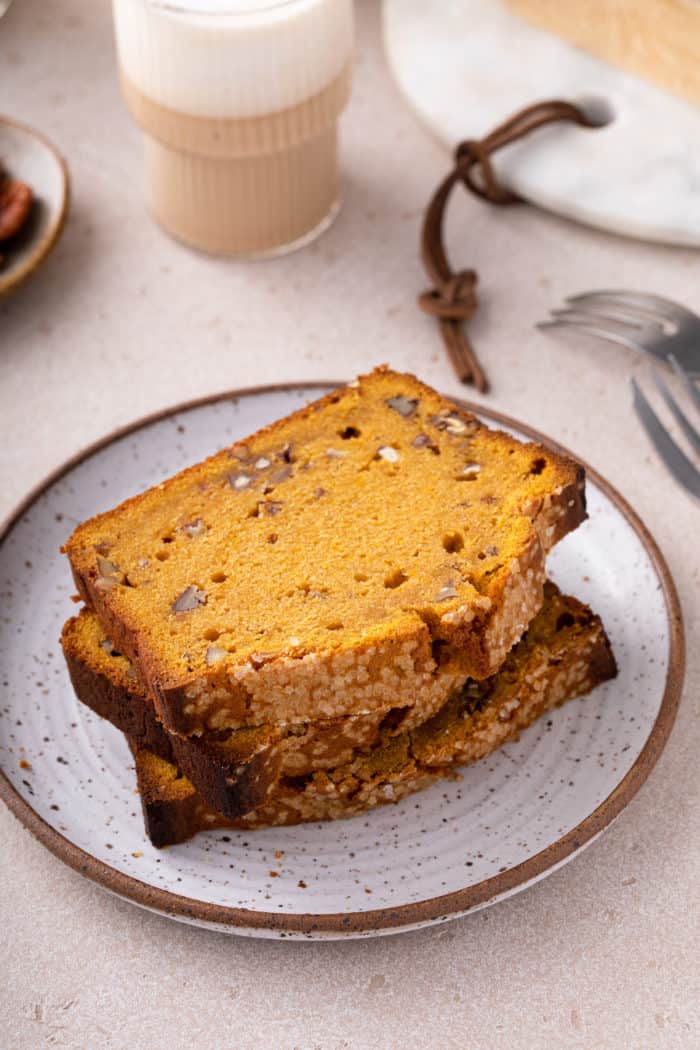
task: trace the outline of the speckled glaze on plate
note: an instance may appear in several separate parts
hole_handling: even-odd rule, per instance
[[[34,196],[32,211],[24,227],[16,236],[0,245],[0,253],[5,258],[0,267],[0,297],[14,290],[27,279],[46,258],[57,242],[63,229],[69,208],[69,176],[65,162],[54,146],[40,132],[0,115],[0,168],[11,177],[27,183],[32,189]]]
[[[683,677],[683,638],[678,599],[664,560],[643,525],[615,491],[592,471],[588,483],[590,519],[550,556],[551,577],[603,615],[620,667],[619,678],[546,717],[501,751],[464,771],[462,781],[446,781],[399,803],[351,820],[253,832],[210,832],[182,845],[158,852],[145,838],[130,753],[118,731],[76,702],[57,644],[62,624],[74,610],[68,563],[57,551],[75,524],[320,395],[329,385],[316,384],[229,394],[173,409],[112,435],[74,459],[29,496],[6,525],[0,553],[3,599],[0,644],[5,690],[0,720],[0,794],[20,820],[63,861],[119,896],[169,917],[230,933],[283,938],[337,938],[385,934],[441,922],[487,906],[531,884],[573,857],[611,822],[647,778],[672,727]],[[479,408],[479,415],[524,436],[544,438],[506,418]]]

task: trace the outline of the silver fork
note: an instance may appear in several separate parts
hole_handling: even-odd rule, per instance
[[[694,408],[700,413],[700,392],[691,379],[691,374],[700,375],[700,317],[672,301],[650,294],[607,290],[570,297],[566,301],[569,307],[551,311],[553,319],[536,325],[541,329],[564,329],[583,332],[648,354],[672,366]],[[633,403],[639,419],[662,460],[673,477],[692,495],[700,501],[700,472],[668,432],[652,407],[636,380],[632,378]],[[653,377],[659,392],[692,448],[700,455],[700,435],[671,392],[657,368],[653,369]]]
[[[660,457],[673,477],[693,496],[700,502],[700,472],[668,432],[653,409],[635,378],[630,378],[633,395],[633,401],[636,412],[647,434]],[[654,368],[653,377],[658,389],[689,443],[700,455],[700,434],[689,420],[672,394],[658,370]],[[700,413],[700,393],[691,380],[689,374],[685,372],[675,358],[671,358],[671,363],[688,393],[696,408]]]
[[[651,355],[667,362],[672,354],[686,372],[700,377],[700,317],[677,303],[656,295],[618,290],[600,290],[569,297],[564,308],[551,311],[552,318],[537,325],[540,329],[566,329],[592,335]]]

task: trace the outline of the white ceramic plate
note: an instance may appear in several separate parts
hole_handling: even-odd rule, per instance
[[[635,515],[603,480],[589,474],[589,521],[557,548],[550,561],[553,578],[603,615],[621,669],[617,680],[551,714],[497,754],[466,770],[462,782],[444,782],[406,800],[352,820],[254,832],[212,832],[162,852],[145,840],[130,754],[119,732],[77,704],[57,644],[62,624],[74,610],[68,563],[57,551],[75,524],[320,395],[321,387],[270,388],[226,396],[172,410],[109,437],[71,462],[29,497],[8,523],[0,551],[1,592],[0,655],[5,684],[0,731],[0,795],[46,846],[73,867],[118,895],[171,917],[228,932],[257,936],[330,938],[388,933],[443,921],[488,905],[530,884],[575,855],[619,813],[649,773],[673,724],[683,672],[683,647],[678,599],[661,555]],[[481,409],[479,414],[528,435],[527,429]]]

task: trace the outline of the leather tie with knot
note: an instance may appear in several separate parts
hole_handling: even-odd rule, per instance
[[[477,307],[477,299],[475,291],[477,280],[477,275],[475,271],[470,269],[457,272],[451,276],[437,288],[425,291],[419,296],[419,306],[425,313],[438,318],[451,321],[467,321],[472,317]]]
[[[424,217],[421,242],[422,259],[433,287],[419,295],[418,302],[421,310],[437,319],[447,351],[460,381],[473,383],[482,393],[488,390],[488,381],[464,330],[464,323],[472,318],[477,308],[476,286],[477,276],[474,270],[453,271],[444,245],[443,224],[446,207],[453,188],[458,183],[477,196],[497,205],[516,203],[519,199],[510,189],[499,182],[491,161],[492,155],[500,149],[551,123],[565,121],[585,127],[596,126],[583,110],[568,102],[555,99],[529,106],[510,117],[480,140],[464,140],[456,149],[454,167],[437,188],[430,201]]]

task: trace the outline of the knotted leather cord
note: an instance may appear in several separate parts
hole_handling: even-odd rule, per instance
[[[472,318],[478,304],[476,293],[477,273],[472,269],[453,271],[443,243],[443,224],[445,209],[454,185],[460,182],[475,195],[493,204],[519,203],[522,199],[499,183],[491,163],[491,155],[501,148],[519,140],[538,128],[559,121],[569,121],[584,127],[598,126],[578,107],[565,101],[547,100],[524,108],[502,123],[481,140],[466,140],[458,144],[455,153],[455,167],[437,188],[426,210],[421,235],[421,253],[424,265],[433,286],[419,295],[418,304],[424,312],[437,318],[445,345],[460,382],[474,384],[480,392],[488,391],[488,381],[464,330],[464,323]],[[475,176],[478,168],[480,179]]]

